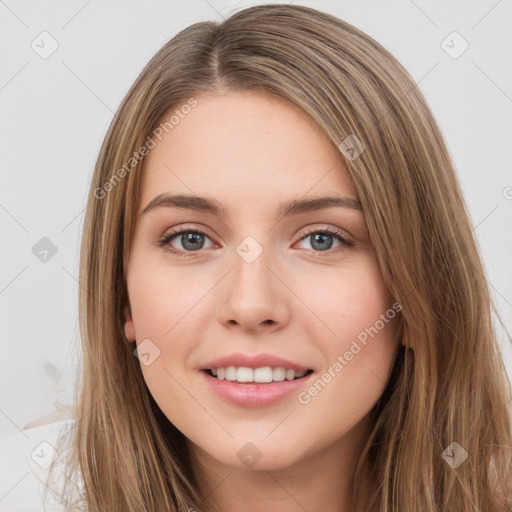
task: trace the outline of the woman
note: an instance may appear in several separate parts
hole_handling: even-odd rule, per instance
[[[81,480],[83,506],[90,511],[370,510],[375,511],[512,511],[510,389],[491,322],[491,303],[464,202],[443,138],[423,97],[402,65],[374,40],[343,21],[310,8],[284,5],[251,6],[220,23],[198,23],[182,31],[160,50],[141,73],[118,110],[101,149],[91,187],[82,242],[80,308],[84,363],[75,427],[70,436],[70,482]]]

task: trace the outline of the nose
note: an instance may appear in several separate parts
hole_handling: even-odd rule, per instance
[[[236,326],[245,331],[254,333],[260,331],[269,332],[281,329],[287,324],[290,315],[288,302],[292,295],[284,283],[286,281],[278,265],[269,258],[269,254],[264,250],[254,261],[250,262],[235,251],[233,258],[233,268],[226,278],[221,289],[217,309],[217,320],[230,329]]]

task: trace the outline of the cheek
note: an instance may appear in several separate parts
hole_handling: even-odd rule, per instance
[[[302,409],[300,415],[305,418],[323,418],[318,434],[325,442],[334,440],[356,426],[372,409],[384,391],[392,366],[393,359],[397,345],[396,337],[398,316],[386,322],[382,320],[375,326],[375,318],[379,318],[380,313],[385,310],[376,308],[378,312],[377,316],[370,314],[358,317],[359,323],[355,321],[347,327],[347,333],[340,336],[336,344],[325,345],[326,364],[317,374],[314,380],[298,394],[297,401]],[[349,332],[355,333],[352,337]]]
[[[138,340],[145,338],[154,338],[162,341],[172,341],[176,339],[190,338],[192,334],[191,329],[196,324],[190,320],[195,318],[204,307],[204,297],[216,282],[205,273],[199,280],[197,272],[192,266],[185,266],[173,268],[160,262],[151,266],[143,264],[141,258],[134,258],[133,267],[128,284],[128,288],[132,313]],[[145,263],[151,258],[144,258]],[[179,331],[180,337],[175,336]]]
[[[316,306],[324,323],[321,335],[309,333],[316,341],[317,348],[324,354],[324,364],[318,373],[318,378],[298,396],[298,401],[309,414],[323,416],[328,423],[348,427],[369,412],[384,390],[390,372],[397,343],[398,314],[392,307],[394,301],[385,286],[375,260],[371,254],[366,258],[361,258],[358,265],[341,270],[335,280],[326,280],[324,287],[316,287],[315,292],[309,295]]]
[[[307,306],[321,322],[312,321],[305,324],[305,328],[310,328],[309,337],[317,341],[322,352],[332,357],[333,353],[343,352],[349,348],[351,340],[358,339],[364,342],[370,332],[375,334],[375,326],[379,332],[385,325],[391,324],[390,320],[396,316],[394,310],[390,311],[388,317],[383,324],[382,316],[388,312],[393,304],[393,300],[384,283],[373,253],[369,251],[359,256],[354,264],[341,268],[335,269],[329,268],[327,273],[317,275],[305,281],[302,292],[303,297],[307,297]],[[304,309],[305,314],[309,313]]]
[[[149,265],[150,257],[141,258],[135,252],[128,280],[128,289],[139,354],[150,352],[149,361],[141,357],[141,370],[148,389],[159,406],[173,423],[179,428],[185,428],[184,419],[194,414],[199,417],[205,412],[200,408],[192,411],[190,396],[187,392],[190,388],[190,383],[192,364],[190,356],[199,347],[204,335],[204,318],[211,318],[212,312],[204,310],[211,307],[206,299],[208,292],[216,282],[206,274],[199,280],[192,266],[177,267],[173,269],[160,263]]]
[[[149,365],[141,357],[141,369],[144,380],[154,400],[170,421],[180,430],[188,434],[195,428],[196,418],[203,418],[204,412],[199,403],[191,399],[193,389],[189,380],[191,372],[190,354],[197,348],[201,335],[199,316],[202,311],[197,299],[206,293],[196,283],[190,287],[178,283],[147,278],[138,283],[138,287],[133,288],[132,314],[134,319],[138,349],[151,339],[150,350],[154,350],[155,356]]]

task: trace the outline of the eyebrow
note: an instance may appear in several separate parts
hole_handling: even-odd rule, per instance
[[[227,217],[229,212],[227,208],[216,200],[210,198],[180,194],[180,195],[160,194],[152,199],[142,211],[141,216],[158,207],[170,207],[194,210],[213,214],[222,217]],[[276,214],[276,220],[284,216],[295,215],[308,212],[335,207],[341,207],[356,210],[362,212],[362,207],[360,202],[356,199],[338,196],[322,197],[306,199],[295,199],[282,203],[279,207]]]

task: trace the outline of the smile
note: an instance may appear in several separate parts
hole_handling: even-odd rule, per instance
[[[268,367],[254,368],[229,366],[225,368],[221,367],[213,369],[204,369],[198,372],[214,395],[231,404],[243,408],[260,408],[270,406],[290,397],[296,396],[308,383],[313,377],[313,370],[287,370],[283,367]]]
[[[272,367],[268,366],[257,368],[251,368],[242,366],[238,367],[232,366],[214,368],[204,370],[211,376],[219,380],[223,380],[240,383],[252,383],[265,384],[275,382],[279,382],[296,380],[301,378],[308,374],[312,373],[313,370],[303,370],[287,369],[283,367]]]

